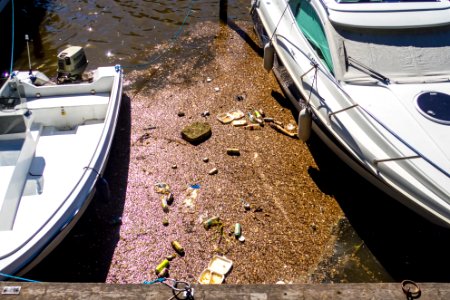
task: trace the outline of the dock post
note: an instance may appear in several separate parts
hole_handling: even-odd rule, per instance
[[[227,23],[227,16],[228,0],[218,0],[220,1],[219,8],[219,13],[220,21],[224,23]]]

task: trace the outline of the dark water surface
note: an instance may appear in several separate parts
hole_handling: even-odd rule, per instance
[[[37,68],[52,76],[56,69],[56,57],[58,53],[70,45],[83,46],[89,61],[89,68],[105,65],[120,64],[131,69],[150,63],[149,54],[160,44],[173,40],[189,26],[203,21],[218,20],[219,14],[219,0],[178,0],[174,1],[148,0],[108,0],[94,1],[90,0],[64,1],[39,0],[33,1],[15,1],[16,28],[15,33],[17,59],[14,65],[14,69],[28,68],[27,51],[24,42],[24,35],[28,34],[31,40],[30,47],[33,68]],[[11,9],[10,4],[4,11],[0,20],[2,28],[1,34],[2,54],[2,62],[7,57],[6,71],[8,70],[10,53],[8,43],[11,39],[10,26],[10,15]],[[250,20],[249,13],[250,0],[228,0],[228,19]],[[2,71],[6,70],[3,65]]]

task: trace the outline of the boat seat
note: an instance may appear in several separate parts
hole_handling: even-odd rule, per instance
[[[2,184],[0,187],[0,231],[11,230],[13,227],[14,221],[29,173],[30,167],[33,161],[38,140],[42,131],[43,126],[39,124],[33,124],[30,130],[22,132],[6,133],[0,135],[0,180]],[[20,114],[18,117],[24,118]]]

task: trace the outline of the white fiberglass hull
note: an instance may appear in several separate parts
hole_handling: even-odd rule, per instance
[[[271,0],[267,1],[255,1],[252,10],[255,20],[256,28],[263,42],[271,42],[277,56],[303,97],[303,104],[299,106],[300,99],[293,99],[297,108],[304,106],[306,101],[313,111],[314,121],[318,124],[312,128],[345,162],[372,183],[407,206],[436,224],[450,228],[450,152],[449,126],[442,126],[429,121],[418,113],[412,102],[403,100],[413,98],[422,91],[437,90],[443,93],[450,94],[450,83],[445,82],[429,84],[381,84],[369,86],[361,84],[356,85],[346,84],[335,79],[322,60],[315,52],[298,27],[287,2],[283,1]]]
[[[50,252],[63,239],[83,213],[93,196],[98,178],[102,175],[106,166],[114,135],[122,97],[122,72],[119,66],[99,68],[94,71],[93,81],[89,83],[35,86],[29,80],[28,72],[16,72],[16,79],[12,79],[5,83],[0,93],[3,101],[20,98],[21,103],[7,107],[3,106],[0,112],[0,124],[3,117],[18,123],[23,117],[26,127],[25,132],[13,127],[0,126],[0,170],[3,182],[11,182],[9,186],[3,187],[0,191],[0,214],[2,218],[0,225],[0,272],[10,275],[23,273],[29,270]]]

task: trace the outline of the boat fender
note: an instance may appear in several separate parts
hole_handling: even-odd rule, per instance
[[[271,42],[267,43],[266,43],[264,47],[264,68],[268,71],[269,71],[273,68],[274,60],[274,51],[275,53],[274,47]]]
[[[98,194],[103,201],[108,202],[109,202],[111,198],[110,187],[109,189],[109,184],[105,178],[103,177],[99,177],[96,184],[97,188]]]
[[[299,139],[305,142],[309,139],[311,133],[312,121],[312,113],[310,108],[308,107],[307,107],[302,109],[299,113],[298,120],[298,135]]]

